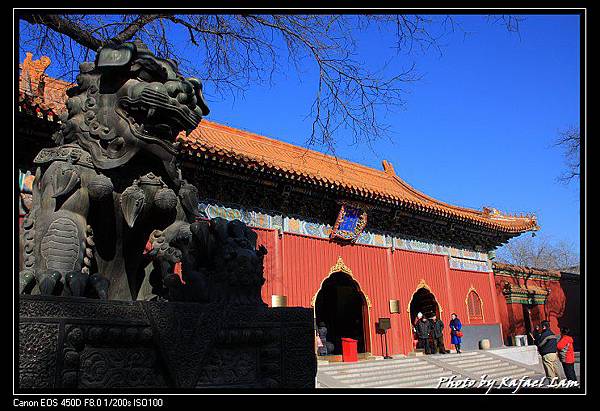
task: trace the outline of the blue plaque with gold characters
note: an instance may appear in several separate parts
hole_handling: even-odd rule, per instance
[[[367,212],[357,204],[342,203],[339,214],[331,234],[331,238],[335,238],[354,242],[356,241],[365,228],[367,220]]]

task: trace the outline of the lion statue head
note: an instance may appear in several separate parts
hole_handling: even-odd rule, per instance
[[[111,169],[125,164],[140,151],[149,153],[163,161],[171,161],[177,154],[176,136],[183,131],[189,132],[197,127],[202,117],[208,114],[209,110],[203,98],[201,81],[195,78],[183,78],[175,61],[156,57],[142,42],[136,41],[99,49],[94,63],[85,62],[80,65],[80,73],[77,77],[77,85],[67,90],[68,99],[67,104],[68,114],[55,138],[57,144],[76,143],[91,154],[94,165],[100,169]]]

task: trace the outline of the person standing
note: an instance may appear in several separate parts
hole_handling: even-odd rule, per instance
[[[315,330],[315,338],[316,352],[318,356],[321,356],[326,355],[326,349],[320,337],[320,334],[318,326]]]
[[[451,320],[449,324],[449,327],[451,331],[451,342],[455,347],[457,354],[461,353],[460,347],[461,349],[462,327],[461,322],[455,313],[451,313]]]
[[[532,342],[533,340],[533,344],[537,345],[539,340],[540,332],[541,334],[541,329],[539,324],[536,324],[532,332],[529,333],[529,337],[530,335]]]
[[[573,338],[569,335],[570,331],[567,327],[561,327],[561,337],[557,344],[558,356],[561,363],[567,379],[573,381],[577,381],[577,379],[574,366],[575,362],[575,353],[573,345]]]
[[[541,322],[540,332],[536,340],[536,344],[538,348],[538,352],[542,357],[543,366],[547,377],[550,378],[559,377],[556,368],[556,362],[558,358],[557,353],[557,337],[550,329],[549,321],[545,320]]]
[[[433,343],[433,353],[446,354],[443,338],[443,331],[444,325],[442,321],[437,319],[436,315],[431,316],[431,331]]]
[[[417,351],[416,350],[418,346],[419,339],[418,338],[416,326],[423,316],[422,312],[418,312],[413,324],[413,351]]]
[[[426,355],[431,354],[431,350],[429,340],[431,333],[431,328],[430,323],[424,315],[416,326],[416,330],[419,343],[424,349]]]
[[[327,340],[327,333],[328,331],[324,322],[320,322],[319,324],[318,333],[322,345],[321,350],[321,354],[319,355],[328,355],[333,354],[334,348],[334,344],[328,341]]]

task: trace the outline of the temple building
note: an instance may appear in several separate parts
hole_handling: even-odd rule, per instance
[[[434,314],[448,324],[451,313],[456,313],[464,324],[464,348],[475,348],[481,339],[489,339],[493,346],[516,343],[514,337],[528,332],[525,322],[550,318],[556,328],[562,319],[553,308],[565,303],[560,273],[522,272],[521,268],[492,263],[493,251],[511,238],[539,228],[534,215],[508,215],[492,208],[477,210],[447,204],[421,193],[401,179],[390,162],[384,160],[379,170],[203,119],[198,128],[188,135],[180,134],[183,176],[198,188],[200,199],[199,209],[206,218],[240,219],[253,228],[268,251],[265,257],[262,298],[269,306],[300,306],[314,308],[315,324],[325,323],[336,355],[341,351],[340,339],[345,337],[357,339],[359,353],[381,355],[384,349],[376,328],[380,318],[390,318],[391,328],[386,332],[389,354],[407,354],[413,350],[412,324],[418,311],[430,316]],[[65,90],[70,85],[43,74],[49,60],[32,61],[30,53],[22,65],[17,109],[16,163],[21,173],[20,213],[27,213],[27,184],[31,184],[33,158],[39,149],[52,145],[51,134],[60,124],[59,115],[65,111]],[[450,335],[445,332],[446,344],[450,348]]]

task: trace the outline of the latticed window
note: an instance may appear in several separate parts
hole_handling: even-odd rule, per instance
[[[483,319],[482,302],[479,296],[475,291],[471,290],[468,294],[467,299],[467,305],[469,321],[482,321]]]

